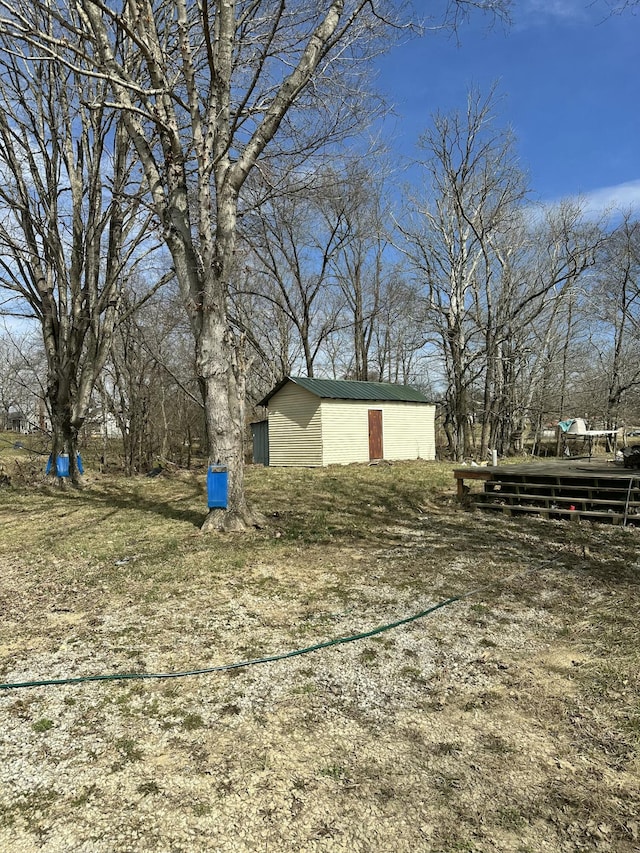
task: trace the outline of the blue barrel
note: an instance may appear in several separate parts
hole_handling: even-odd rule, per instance
[[[228,472],[226,466],[216,465],[209,465],[207,476],[207,487],[208,505],[209,509],[218,508],[227,508],[228,481]]]
[[[69,458],[68,454],[59,454],[56,458],[56,475],[59,477],[69,477]],[[52,456],[50,455],[47,462],[45,472],[47,476],[51,473],[52,465]]]
[[[57,476],[62,478],[69,477],[69,455],[65,453],[57,455]]]
[[[84,469],[80,454],[77,454],[77,469],[79,474],[82,475],[84,474]]]

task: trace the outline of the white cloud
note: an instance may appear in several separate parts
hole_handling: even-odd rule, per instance
[[[525,0],[520,4],[514,8],[514,22],[516,26],[524,27],[530,26],[534,23],[541,24],[547,23],[551,20],[570,21],[585,21],[594,17],[594,9],[582,0]]]
[[[581,211],[583,216],[590,220],[606,219],[611,223],[618,219],[620,215],[629,212],[636,217],[640,217],[640,178],[616,185],[598,188],[587,192],[547,199],[538,199],[526,207],[526,215],[532,223],[542,221],[547,212],[561,204],[569,203],[574,205]]]
[[[640,178],[616,185],[596,189],[582,195],[585,206],[585,211],[591,214],[598,214],[614,210],[623,211],[630,210],[640,214]]]

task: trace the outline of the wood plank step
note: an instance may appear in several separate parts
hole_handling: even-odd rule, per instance
[[[502,512],[509,515],[534,515],[553,519],[588,520],[615,523],[627,522],[640,525],[640,471],[624,470],[607,462],[603,464],[592,461],[585,465],[557,461],[553,463],[516,464],[477,468],[456,471],[458,495],[461,499],[471,497],[479,508]],[[482,480],[481,491],[472,491],[465,481]],[[577,507],[570,511],[569,506]]]
[[[629,485],[619,486],[620,481],[608,481],[617,483],[615,485],[603,484],[603,481],[593,482],[585,485],[583,480],[581,484],[564,481],[561,483],[553,483],[548,481],[544,483],[532,483],[529,481],[521,481],[512,479],[506,480],[497,480],[493,479],[485,482],[485,491],[497,491],[506,486],[522,488],[541,489],[558,489],[568,491],[603,491],[615,493],[626,494],[629,490]],[[632,488],[630,492],[640,492],[640,484]]]
[[[613,523],[618,523],[624,520],[625,516],[623,512],[613,512],[574,510],[505,504],[476,502],[475,504],[478,508],[502,511],[506,514],[519,513],[535,513],[547,518],[562,517],[579,520],[581,518],[591,518],[599,520],[607,520]],[[634,515],[628,515],[626,521],[640,523],[640,516]]]
[[[490,492],[482,494],[484,498],[494,498],[495,500],[506,499],[512,499],[520,501],[538,501],[545,502],[545,505],[552,502],[556,502],[565,504],[580,503],[596,504],[610,506],[620,505],[625,506],[627,505],[626,499],[618,500],[615,498],[599,498],[587,496],[561,495],[535,494],[512,492],[507,492],[501,491]],[[628,506],[633,507],[640,506],[640,500],[629,500]]]

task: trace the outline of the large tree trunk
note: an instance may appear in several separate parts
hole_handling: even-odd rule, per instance
[[[60,485],[64,485],[66,478],[58,477],[57,468],[57,457],[62,454],[68,454],[69,460],[69,480],[74,486],[81,487],[84,483],[77,464],[78,446],[78,435],[79,425],[74,422],[72,415],[72,404],[69,377],[51,376],[48,385],[48,398],[51,410],[52,432],[51,463],[50,477]]]
[[[205,404],[206,425],[210,462],[219,463],[228,468],[228,492],[226,509],[211,508],[202,526],[203,531],[216,530],[243,530],[259,521],[248,508],[244,491],[244,375],[228,330],[212,311],[203,318],[203,331],[198,338],[196,346],[196,364]]]
[[[196,368],[203,396],[210,462],[219,463],[227,467],[228,475],[227,507],[210,509],[201,530],[243,531],[261,520],[249,510],[244,490],[245,376],[244,356],[241,343],[234,336],[229,324],[227,311],[228,283],[233,265],[237,208],[237,195],[223,177],[217,188],[217,216],[215,240],[209,247],[211,262],[208,269],[204,269],[202,312],[196,324]]]

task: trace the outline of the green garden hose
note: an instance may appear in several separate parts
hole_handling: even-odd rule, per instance
[[[489,583],[462,594],[448,598],[426,609],[412,615],[367,631],[333,639],[299,649],[267,656],[217,666],[181,671],[158,673],[149,673],[143,672],[99,674],[53,679],[32,680],[20,682],[0,683],[0,690],[6,690],[35,687],[57,686],[95,682],[152,679],[168,679],[209,674],[221,672],[288,659],[335,646],[353,642],[371,637],[425,617],[440,609],[486,590],[505,583],[517,577],[537,572],[555,561],[555,557],[531,569],[520,571],[498,581]]]

